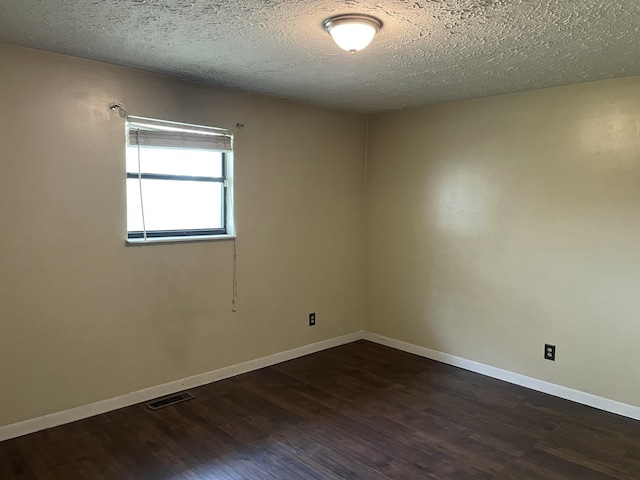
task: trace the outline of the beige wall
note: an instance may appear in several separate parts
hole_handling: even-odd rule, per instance
[[[640,78],[629,78],[371,116],[369,120],[366,232],[363,222],[365,118],[242,93],[215,89],[94,62],[5,45],[0,47],[0,380],[0,426],[82,405],[362,329],[364,302],[366,330],[639,406],[640,324]],[[233,242],[125,247],[124,121],[106,107],[117,100],[135,115],[231,128],[242,122],[246,128],[236,131],[236,214],[238,258],[239,311],[231,313]],[[545,341],[559,346],[555,364],[541,359]],[[318,326],[307,327],[307,313],[318,312]]]
[[[373,116],[369,119],[367,185],[365,329],[412,343],[634,405],[640,405],[640,189],[640,77],[635,77],[477,100]],[[557,362],[543,360],[544,342],[557,344]]]
[[[5,45],[0,47],[0,387],[0,426],[54,412],[360,330],[362,322],[363,220],[365,121],[362,116],[333,112],[269,98],[210,88],[104,64]],[[237,131],[235,163],[239,301],[237,314],[231,312],[233,242],[221,242],[125,247],[124,120],[107,108],[117,100],[133,115],[231,128],[242,122],[246,127]],[[307,314],[317,312],[317,327],[307,327]]]

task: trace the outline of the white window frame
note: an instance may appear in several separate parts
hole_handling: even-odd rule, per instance
[[[224,224],[223,228],[205,229],[146,230],[144,226],[144,207],[142,207],[143,223],[143,231],[130,231],[127,225],[127,243],[135,244],[177,242],[190,241],[223,240],[235,238],[234,216],[233,163],[233,134],[228,130],[212,127],[139,117],[129,115],[126,119],[126,146],[139,148],[147,146],[196,148],[220,152],[222,156],[222,177],[188,177],[181,175],[166,175],[143,173],[138,169],[137,173],[125,171],[127,179],[136,178],[141,182],[145,179],[173,180],[177,181],[188,180],[208,181],[222,183],[223,193],[222,203]],[[127,224],[129,213],[127,210]]]

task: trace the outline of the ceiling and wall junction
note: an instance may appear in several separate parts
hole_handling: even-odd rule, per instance
[[[269,95],[335,109],[371,113],[597,80],[640,74],[640,2],[633,0],[540,0],[381,0],[374,2],[351,0],[193,0],[185,3],[171,0],[5,0],[0,3],[0,41],[126,66],[210,85]],[[353,56],[339,49],[321,27],[324,18],[346,12],[368,13],[381,19],[385,25],[368,48]]]

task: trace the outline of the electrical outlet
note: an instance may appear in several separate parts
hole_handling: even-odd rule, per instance
[[[556,347],[555,345],[545,344],[545,349],[544,358],[551,361],[555,361],[556,351]]]
[[[309,316],[309,326],[315,326],[316,322],[316,314],[314,313],[310,313]]]

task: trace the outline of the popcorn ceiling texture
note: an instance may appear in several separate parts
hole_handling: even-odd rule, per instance
[[[137,68],[212,85],[271,95],[326,107],[361,112],[378,112],[588,81],[640,74],[640,2],[636,0],[380,0],[376,1],[342,0],[216,0],[0,0],[0,41]],[[368,48],[352,56],[338,48],[320,25],[327,16],[348,12],[367,13],[381,18],[385,25]]]

